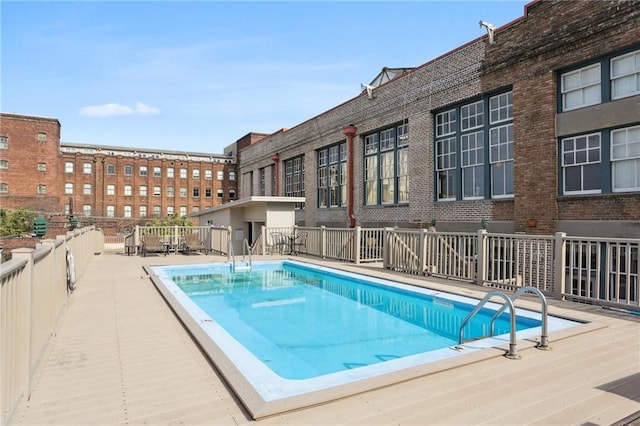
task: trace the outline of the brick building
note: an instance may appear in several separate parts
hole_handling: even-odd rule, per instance
[[[121,221],[120,228],[146,218],[181,216],[237,199],[235,156],[227,155],[68,143],[60,143],[60,123],[54,119],[7,114],[0,114],[0,205],[4,208],[24,208],[35,211],[49,218],[75,216],[82,222],[101,224]]]
[[[297,212],[297,223],[309,226],[425,226],[435,221],[439,230],[475,231],[486,217],[491,231],[545,233],[560,231],[583,235],[620,236],[640,235],[640,8],[635,1],[581,1],[567,2],[538,0],[527,5],[523,17],[405,73],[288,130],[279,131],[242,150],[239,174],[241,195],[304,195],[307,201]]]

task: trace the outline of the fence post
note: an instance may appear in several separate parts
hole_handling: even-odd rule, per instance
[[[487,262],[488,260],[488,237],[486,229],[479,229],[478,233],[476,267],[476,284],[482,287],[487,276],[488,268]]]
[[[267,229],[265,225],[261,225],[261,242],[260,240],[261,248],[261,254],[267,254],[266,247],[266,229]]]
[[[13,360],[15,366],[22,370],[19,374],[21,384],[24,388],[24,398],[29,399],[31,390],[31,351],[33,318],[32,305],[31,300],[32,296],[34,268],[33,253],[34,250],[29,248],[20,248],[12,250],[12,259],[23,259],[27,261],[24,270],[24,277],[20,284],[24,286],[18,293],[24,295],[19,299],[23,299],[21,309],[17,312],[21,312],[17,320],[22,322],[21,326],[17,328],[17,340],[23,342],[23,346],[16,351],[17,359]]]
[[[326,239],[325,226],[321,226],[321,233],[320,237],[321,243],[321,252],[320,254],[323,259],[326,258]]]
[[[420,228],[419,239],[419,251],[418,255],[419,259],[419,264],[421,275],[426,275],[426,252],[427,254],[426,245],[426,236],[427,234],[425,228]]]
[[[565,242],[566,233],[560,232],[555,232],[554,257],[554,280],[553,287],[554,297],[559,300],[564,300],[565,288],[566,280],[565,276],[566,244],[566,240]]]
[[[361,226],[355,226],[357,227],[353,228],[353,232],[355,233],[354,238],[354,258],[355,264],[360,264],[361,254],[360,250],[361,244]]]

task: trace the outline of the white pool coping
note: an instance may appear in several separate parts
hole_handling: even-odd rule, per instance
[[[509,344],[509,334],[468,342],[463,344],[307,379],[293,380],[279,376],[236,340],[194,302],[170,279],[165,270],[169,268],[194,270],[210,268],[212,264],[151,267],[151,277],[155,285],[225,378],[254,418],[258,418],[328,401],[434,372],[457,365],[465,364],[489,357],[503,355]],[[478,303],[477,299],[330,268],[291,260],[282,262],[342,275],[413,292],[474,305]],[[519,348],[534,346],[541,336],[541,326],[515,332]],[[548,315],[548,334],[579,326],[583,323]],[[539,319],[541,314],[517,307],[517,316]],[[489,309],[497,309],[502,305],[490,302],[485,305]],[[281,261],[264,261],[255,264],[273,264]]]

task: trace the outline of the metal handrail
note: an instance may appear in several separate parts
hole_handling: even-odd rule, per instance
[[[250,271],[252,268],[251,248],[247,239],[244,239],[243,244],[243,255],[242,260],[244,263],[245,259],[245,252],[248,257],[249,259],[249,265]]]
[[[507,295],[502,292],[496,291],[492,291],[487,294],[474,308],[466,317],[461,324],[459,332],[459,344],[463,344],[463,332],[464,328],[483,306],[494,296],[498,296],[504,299],[505,303],[502,307],[508,306],[510,310],[510,339],[509,350],[505,357],[512,359],[518,359],[521,357],[517,354],[516,339],[516,326],[515,311],[513,302]],[[492,328],[490,337],[493,336],[493,326]]]
[[[547,316],[548,311],[546,298],[540,290],[532,286],[526,286],[518,289],[511,298],[511,301],[515,303],[516,299],[524,293],[533,293],[537,295],[541,302],[542,327],[540,343],[536,347],[542,350],[550,349],[548,342],[548,326]],[[506,305],[504,305],[493,315],[491,322],[491,333],[494,334],[494,323],[498,316],[506,309]]]

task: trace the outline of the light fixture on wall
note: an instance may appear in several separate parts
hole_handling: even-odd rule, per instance
[[[364,84],[361,84],[361,89],[364,91],[366,91],[368,99],[374,99],[373,91],[374,87],[374,86],[366,84],[362,83]]]
[[[493,25],[485,21],[480,20],[479,22],[480,28],[485,27],[489,38],[489,42],[490,44],[494,44],[494,34],[496,27]]]

